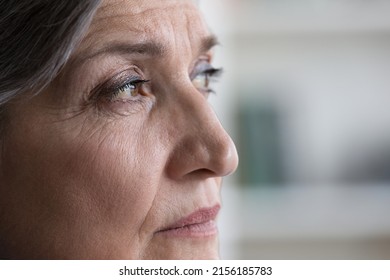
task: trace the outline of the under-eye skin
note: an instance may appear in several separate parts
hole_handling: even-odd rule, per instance
[[[195,88],[196,88],[207,97],[210,93],[214,93],[214,90],[210,87],[212,82],[216,82],[217,78],[221,75],[223,71],[222,68],[215,68],[206,60],[201,60],[196,64],[194,69],[190,75],[191,80]]]

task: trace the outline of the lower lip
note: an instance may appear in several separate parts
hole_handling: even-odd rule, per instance
[[[217,226],[215,221],[211,220],[203,223],[193,224],[188,225],[178,228],[170,229],[162,231],[158,233],[165,236],[174,237],[194,237],[199,238],[206,237],[215,236],[218,232]]]

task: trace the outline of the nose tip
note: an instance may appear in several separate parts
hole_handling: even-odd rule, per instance
[[[230,174],[234,172],[238,165],[238,156],[236,148],[232,140],[225,130],[218,121],[216,122],[208,122],[209,126],[195,132],[188,130],[185,137],[174,146],[176,147],[171,155],[168,166],[168,172],[171,178],[181,179],[189,175],[192,177],[199,176],[199,178],[216,177],[222,177]]]
[[[216,148],[215,155],[213,158],[213,162],[209,165],[210,170],[211,170],[218,176],[226,176],[232,173],[237,169],[238,163],[238,156],[236,148],[234,142],[226,132],[225,133],[224,139],[216,143],[220,146]]]

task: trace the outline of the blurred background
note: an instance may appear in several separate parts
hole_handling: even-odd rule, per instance
[[[200,6],[212,31],[218,35],[222,46],[217,48],[215,66],[224,66],[225,72],[219,83],[214,86],[217,94],[211,97],[211,102],[224,126],[235,141],[240,157],[240,166],[235,174],[225,179],[222,193],[224,206],[220,217],[221,255],[223,259],[390,259],[390,15],[390,1],[372,0],[202,0]]]

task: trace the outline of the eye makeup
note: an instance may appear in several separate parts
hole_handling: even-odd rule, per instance
[[[210,86],[211,83],[216,81],[217,79],[223,72],[222,68],[215,68],[206,60],[202,60],[196,64],[194,70],[191,72],[190,77],[193,84],[195,88],[196,88],[203,93],[214,93],[214,91]]]

